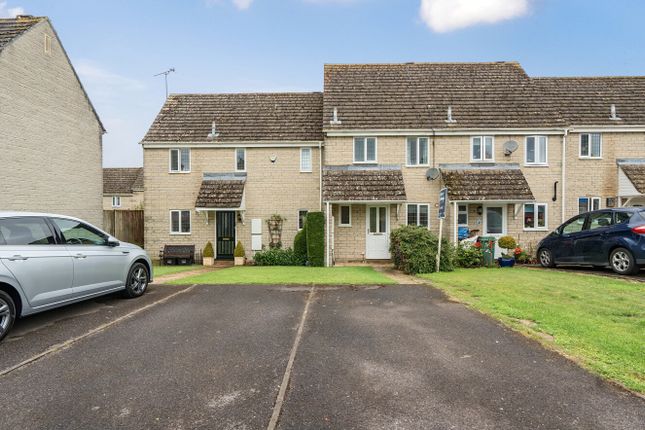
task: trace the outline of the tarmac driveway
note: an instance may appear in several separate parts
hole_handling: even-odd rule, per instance
[[[180,287],[154,286],[143,301],[106,299],[104,304],[85,304],[92,312],[77,308],[70,318],[35,324],[28,319],[20,322],[15,336],[0,346],[0,428],[105,429],[109,428],[232,429],[469,429],[568,429],[640,429],[645,421],[645,401],[591,375],[565,359],[504,328],[489,319],[445,299],[440,292],[424,286],[350,287],[212,286]]]

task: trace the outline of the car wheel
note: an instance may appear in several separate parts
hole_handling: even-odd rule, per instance
[[[639,269],[630,251],[624,248],[617,248],[613,250],[610,256],[610,264],[613,271],[619,274],[624,275],[629,275],[637,273]]]
[[[539,251],[538,256],[539,261],[542,267],[548,268],[552,268],[556,266],[554,261],[552,252],[548,249],[544,248]]]
[[[12,298],[8,294],[3,291],[0,291],[0,341],[8,334],[14,323],[16,316],[16,309],[15,304]]]
[[[147,288],[149,280],[149,275],[147,267],[143,263],[137,262],[131,267],[127,277],[126,283],[125,296],[129,298],[134,298],[142,296],[145,292]]]

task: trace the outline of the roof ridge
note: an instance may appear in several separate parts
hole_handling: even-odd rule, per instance
[[[645,75],[616,75],[610,76],[607,75],[603,76],[546,76],[530,77],[530,79],[535,80],[557,80],[555,79],[564,80],[572,80],[577,79],[590,80],[613,79],[645,79]]]
[[[519,61],[513,60],[503,60],[501,61],[488,61],[484,62],[472,61],[439,62],[406,62],[384,63],[325,63],[324,67],[331,66],[395,66],[418,65],[494,65],[492,64],[499,65],[508,64],[521,66]]]
[[[173,93],[169,94],[169,97],[176,96],[215,96],[219,95],[223,96],[227,96],[260,95],[312,95],[317,94],[322,95],[324,91],[306,91],[300,92],[296,91],[286,92],[260,92],[231,92],[209,93],[206,92],[202,93]]]

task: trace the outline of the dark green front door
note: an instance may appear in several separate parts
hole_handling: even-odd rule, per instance
[[[216,212],[216,259],[233,259],[235,243],[235,212],[231,211],[229,212]]]

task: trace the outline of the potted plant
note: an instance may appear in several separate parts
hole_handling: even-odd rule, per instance
[[[499,239],[498,243],[501,248],[506,249],[507,252],[502,254],[502,256],[498,260],[500,267],[513,267],[515,264],[515,260],[514,251],[517,246],[517,244],[514,238],[510,236],[504,236]]]
[[[235,266],[243,266],[245,263],[245,250],[240,240],[238,242],[234,250],[234,262]]]
[[[214,250],[211,242],[209,241],[208,241],[203,251],[203,265],[206,266],[213,266],[214,264]]]

